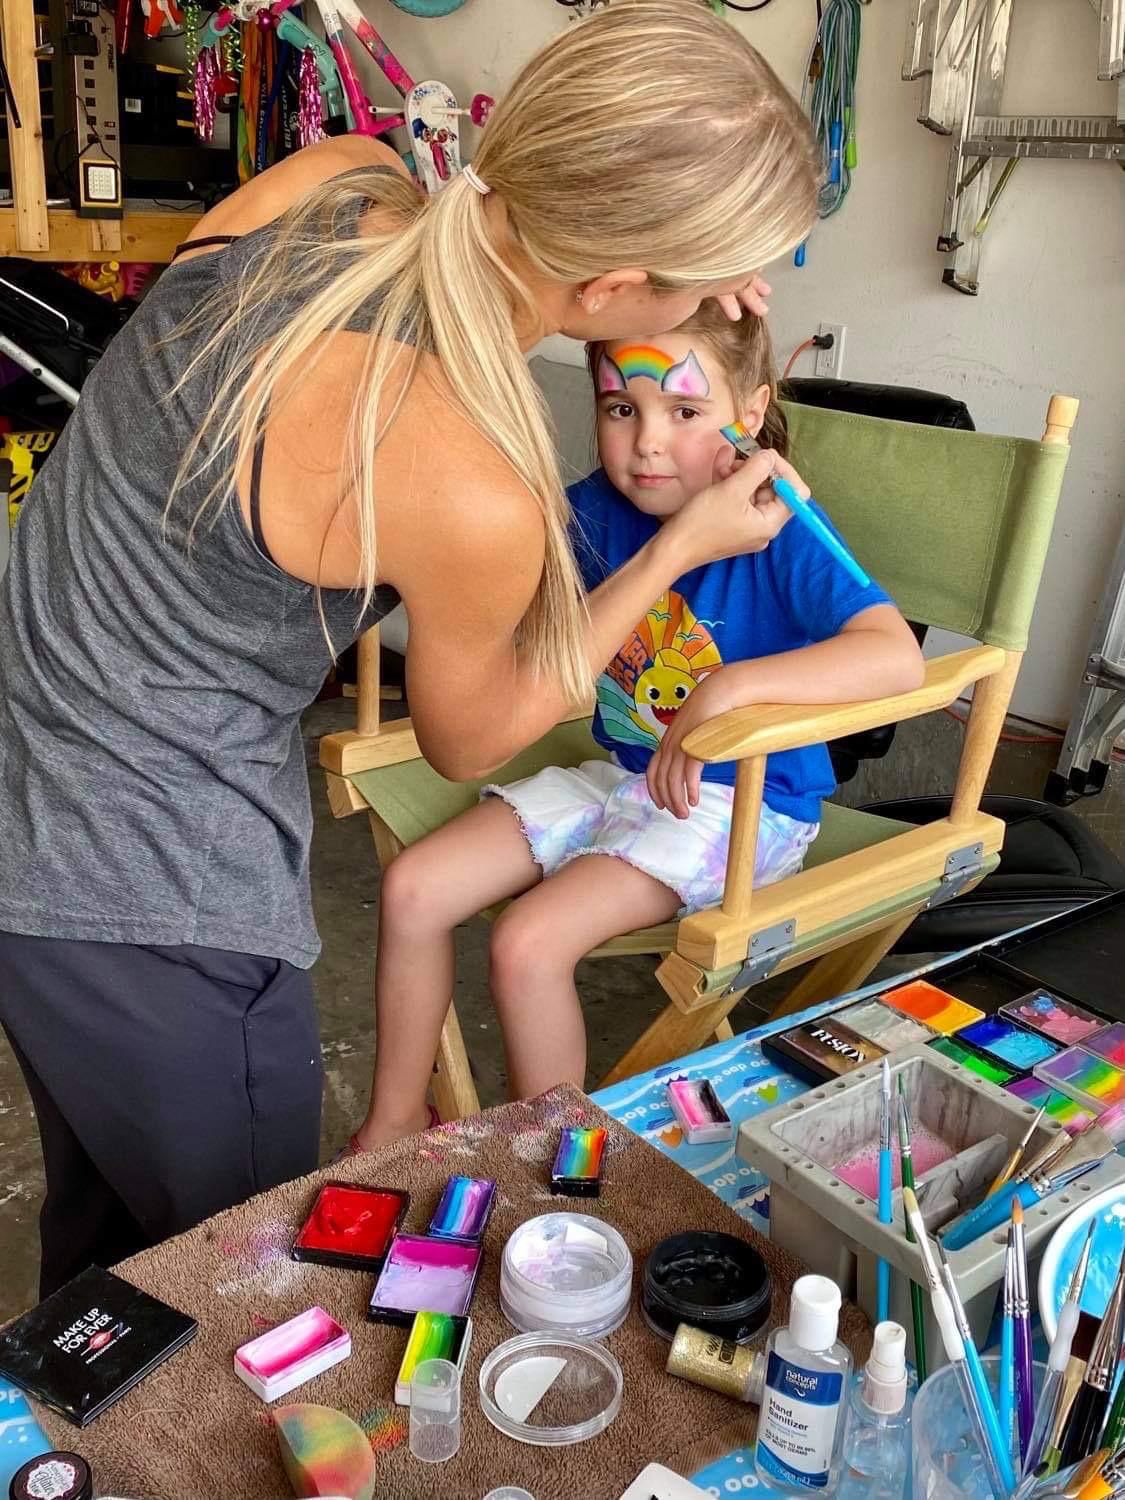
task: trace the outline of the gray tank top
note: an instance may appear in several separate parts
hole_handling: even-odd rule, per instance
[[[82,399],[24,502],[0,596],[0,930],[60,938],[147,944],[195,944],[275,957],[307,968],[319,951],[308,886],[312,814],[299,716],[317,695],[331,662],[313,588],[283,573],[256,544],[235,504],[225,506],[188,546],[187,530],[203,491],[183,490],[164,529],[164,513],[180,457],[207,410],[214,377],[203,371],[170,405],[162,400],[200,343],[201,331],[161,345],[190,313],[222,291],[277,231],[268,225],[221,249],[169,268],[109,348],[84,386]],[[337,651],[357,637],[357,594],[325,589],[322,604]],[[398,603],[394,589],[382,588],[361,626],[374,623]],[[299,316],[299,308],[281,301],[280,316]]]

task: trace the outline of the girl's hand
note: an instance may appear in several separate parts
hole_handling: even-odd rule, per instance
[[[704,564],[734,556],[764,550],[791,517],[788,508],[775,495],[770,480],[775,472],[789,479],[803,497],[810,493],[794,470],[772,450],[761,450],[745,460],[737,460],[734,449],[726,443],[715,461],[715,481],[688,501],[662,528],[661,539],[676,550],[675,576]]]
[[[735,706],[728,699],[722,680],[724,672],[719,668],[695,688],[670,723],[649,763],[646,774],[650,796],[659,808],[670,810],[678,818],[687,818],[692,808],[698,805],[703,762],[687,755],[682,748],[683,741],[693,730]]]
[[[736,292],[724,294],[715,298],[727,317],[733,321],[738,321],[745,310],[762,319],[768,315],[768,306],[764,299],[770,295],[772,288],[756,273],[745,286]]]

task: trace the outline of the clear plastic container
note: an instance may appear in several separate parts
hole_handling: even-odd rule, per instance
[[[460,1370],[448,1360],[430,1359],[418,1364],[411,1379],[409,1429],[409,1447],[413,1458],[426,1463],[443,1463],[454,1457],[459,1450],[461,1421],[460,1404]]]
[[[556,1332],[600,1339],[623,1324],[631,1304],[633,1263],[631,1254],[620,1234],[605,1222],[583,1214],[552,1213],[525,1222],[510,1236],[503,1254],[500,1278],[500,1306],[513,1326],[524,1331]]]
[[[566,1446],[594,1437],[610,1425],[620,1409],[624,1380],[620,1365],[604,1346],[594,1340],[537,1332],[521,1335],[497,1347],[483,1362],[479,1378],[481,1408],[494,1427],[516,1441],[543,1446]]]
[[[929,1377],[915,1399],[912,1418],[913,1495],[930,1500],[994,1500],[986,1466],[981,1455],[954,1368],[948,1364]],[[1000,1359],[991,1355],[981,1361],[994,1401],[998,1396]],[[1046,1366],[1036,1363],[1033,1367],[1033,1383],[1037,1402]]]

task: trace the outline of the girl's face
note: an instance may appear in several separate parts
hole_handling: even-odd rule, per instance
[[[769,386],[761,386],[752,394],[746,411],[737,411],[734,393],[719,360],[701,335],[673,332],[637,339],[617,340],[605,346],[593,371],[597,396],[597,437],[601,462],[612,484],[641,511],[663,520],[676,513],[692,496],[713,482],[716,460],[729,446],[719,430],[739,418],[754,434],[760,429],[769,397]]]

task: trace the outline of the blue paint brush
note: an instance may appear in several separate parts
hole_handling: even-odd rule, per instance
[[[795,518],[808,529],[827,550],[851,575],[861,587],[868,587],[871,582],[870,578],[840,540],[785,478],[775,474],[770,481],[776,494],[790,510]],[[737,421],[720,429],[721,434],[744,459],[759,451],[760,446],[743,423]]]

